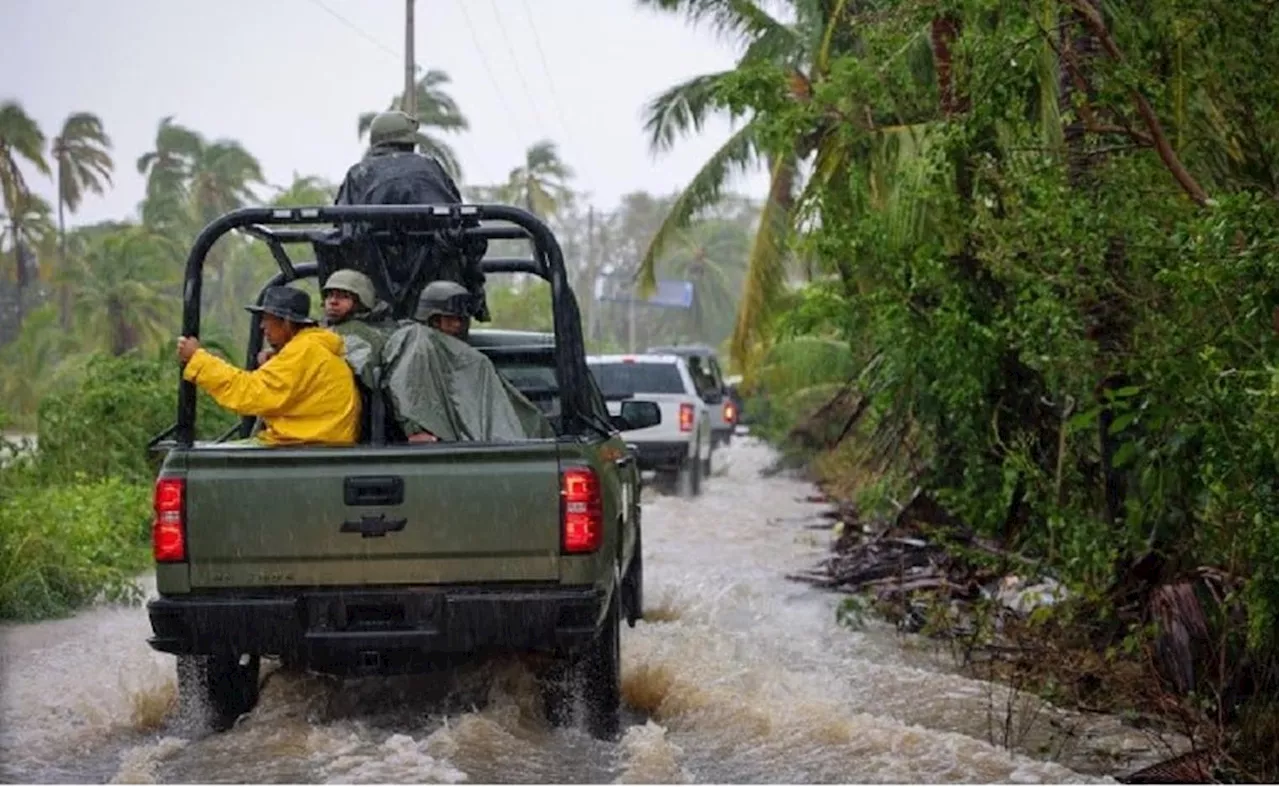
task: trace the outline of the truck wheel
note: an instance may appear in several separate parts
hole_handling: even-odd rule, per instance
[[[712,474],[712,458],[714,454],[716,446],[716,441],[713,437],[708,447],[706,458],[702,461],[701,474],[703,478],[709,478]]]
[[[695,455],[694,457],[686,457],[679,469],[677,479],[677,489],[680,497],[698,497],[701,492],[701,478],[702,462],[699,456]]]
[[[610,740],[616,738],[619,722],[619,708],[621,700],[620,649],[620,633],[621,583],[612,595],[603,625],[595,641],[578,664],[583,690],[587,732],[597,739]]]
[[[618,713],[621,700],[620,655],[620,614],[622,586],[620,582],[611,597],[605,620],[594,642],[583,652],[572,657],[560,657],[541,678],[541,691],[548,721],[554,728],[570,725],[574,714],[575,694],[580,689],[587,732],[598,739],[611,740],[616,737],[618,726]]]
[[[177,676],[180,720],[185,724],[204,730],[223,731],[229,728],[239,716],[252,710],[258,701],[260,658],[254,654],[243,667],[237,657],[182,655],[177,660]]]
[[[635,553],[622,584],[623,594],[623,611],[629,627],[634,628],[636,622],[643,619],[643,565],[642,530],[637,522]]]

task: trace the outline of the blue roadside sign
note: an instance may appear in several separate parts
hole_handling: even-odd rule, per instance
[[[603,276],[597,280],[595,291],[596,301],[633,302],[668,308],[688,309],[692,307],[695,287],[691,281],[661,279],[657,280],[655,290],[648,299],[634,298],[635,287],[629,277]]]

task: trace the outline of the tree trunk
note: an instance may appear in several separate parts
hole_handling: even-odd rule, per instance
[[[968,97],[958,90],[954,79],[952,46],[962,30],[962,22],[955,15],[947,14],[932,20],[930,33],[940,109],[943,116],[948,117],[968,110]]]
[[[1078,10],[1067,11],[1071,24],[1062,25],[1060,36],[1060,53],[1058,84],[1060,115],[1072,118],[1063,128],[1063,137],[1066,150],[1068,182],[1074,187],[1081,187],[1092,166],[1087,148],[1085,119],[1075,105],[1078,94],[1082,105],[1090,105],[1096,95],[1090,79],[1092,63],[1099,53],[1099,47],[1095,37],[1076,25],[1083,25],[1083,18]]]
[[[17,327],[15,335],[20,334],[25,319],[24,298],[27,281],[23,243],[21,239],[21,228],[16,219],[11,222],[11,236],[14,241],[14,246],[16,281],[16,305]]]
[[[111,334],[111,355],[118,357],[127,352],[132,346],[132,333],[123,313],[123,305],[114,301],[107,303],[108,317]]]
[[[1116,236],[1109,239],[1100,281],[1102,294],[1096,302],[1083,304],[1088,326],[1087,335],[1095,344],[1095,367],[1098,381],[1094,389],[1095,402],[1100,408],[1098,423],[1098,445],[1101,468],[1101,513],[1109,525],[1118,526],[1123,522],[1126,493],[1124,473],[1115,467],[1114,459],[1122,440],[1109,432],[1117,415],[1108,393],[1129,384],[1128,377],[1114,367],[1121,362],[1131,324],[1121,293],[1126,261],[1124,237]],[[1092,176],[1101,156],[1090,150],[1088,118],[1095,94],[1092,82],[1093,63],[1102,51],[1086,10],[1073,8],[1068,13],[1068,23],[1062,27],[1059,72],[1060,111],[1072,120],[1063,128],[1068,181],[1073,188],[1087,195],[1097,189]],[[1097,0],[1083,0],[1093,13],[1099,13]]]
[[[67,267],[66,233],[64,211],[65,203],[62,196],[61,186],[62,176],[62,166],[59,162],[58,224],[59,242],[59,263],[58,267],[59,277],[58,287],[59,315],[60,326],[64,331],[70,329],[70,294],[69,285],[66,279]]]

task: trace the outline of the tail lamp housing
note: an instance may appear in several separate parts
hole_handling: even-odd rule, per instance
[[[157,479],[154,489],[153,504],[154,514],[152,530],[153,557],[157,563],[183,562],[187,560],[185,537],[185,479],[168,477]]]
[[[594,470],[584,467],[564,469],[561,475],[562,516],[562,545],[564,553],[575,554],[592,553],[599,549],[603,540],[603,511],[600,481]]]

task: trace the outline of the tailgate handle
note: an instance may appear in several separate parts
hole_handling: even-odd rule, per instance
[[[351,506],[397,505],[404,503],[404,482],[401,476],[354,476],[344,478],[344,505]]]
[[[362,538],[384,537],[389,532],[396,532],[403,530],[408,520],[404,518],[389,519],[382,513],[375,515],[365,515],[356,520],[344,520],[339,532],[348,533],[360,533]]]

